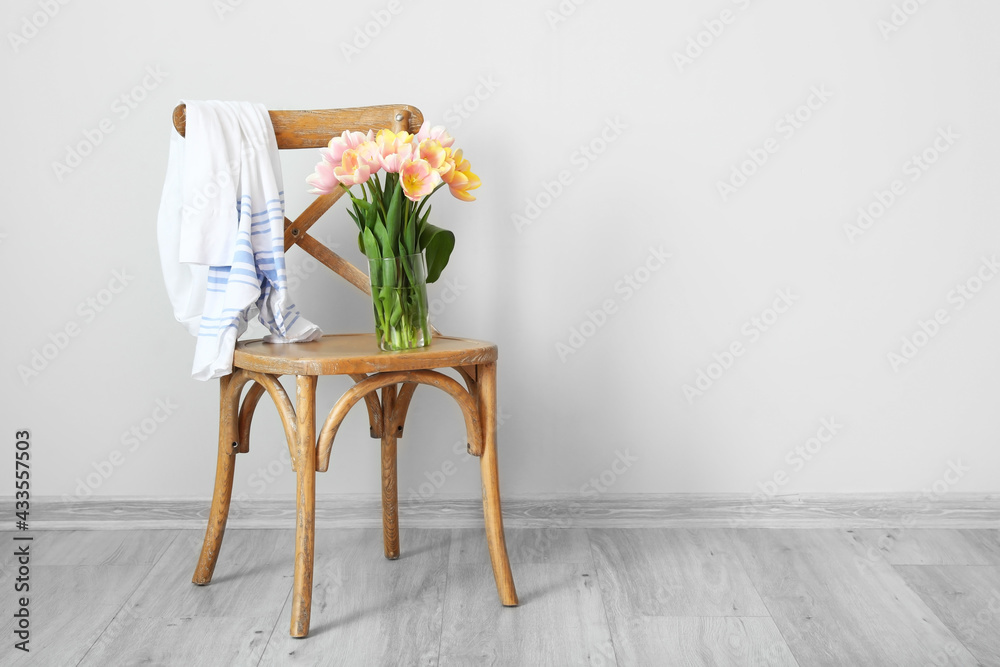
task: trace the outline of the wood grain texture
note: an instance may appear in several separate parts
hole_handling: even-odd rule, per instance
[[[718,530],[658,529],[637,530],[615,529],[589,529],[596,569],[610,617],[651,616],[768,616],[768,611],[731,547],[724,532]]]
[[[305,637],[309,633],[313,582],[314,549],[315,533],[316,432],[316,392],[317,378],[313,376],[297,376],[296,381],[296,452],[294,457],[296,477],[296,525],[294,575],[292,594],[290,633],[292,637]]]
[[[286,251],[296,244],[299,238],[305,236],[306,232],[346,193],[341,187],[328,194],[318,195],[294,221],[285,217],[284,246]],[[317,240],[316,245],[322,246]]]
[[[32,565],[43,566],[94,566],[149,565],[155,564],[180,532],[172,530],[102,531],[72,531],[46,532],[33,539]],[[13,544],[10,533],[6,533],[7,544]]]
[[[4,641],[0,648],[0,663],[7,667],[15,665],[76,665],[97,641],[132,593],[148,575],[152,566],[144,565],[85,565],[31,566],[29,591],[31,630],[29,653],[14,649],[15,636],[14,599],[14,576],[11,571],[0,577],[0,584],[5,595],[3,616],[0,620]],[[37,553],[42,553],[41,544],[36,544]],[[186,588],[194,588],[185,580]]]
[[[398,515],[397,446],[396,430],[393,426],[396,401],[397,385],[393,384],[382,388],[383,423],[390,425],[381,436],[381,487],[384,555],[387,559],[394,560],[399,558],[400,550]]]
[[[31,626],[30,653],[14,650],[14,579],[19,575],[13,567],[13,559],[9,554],[0,559],[0,588],[7,593],[0,629],[8,640],[0,648],[0,663],[7,665],[54,665],[77,664],[100,637],[120,609],[179,535],[178,531],[98,532],[68,531],[36,534],[30,544],[31,551],[29,590],[18,593],[29,598]],[[3,533],[4,545],[12,553],[15,545],[24,544],[12,541],[13,533]]]
[[[517,566],[517,574],[522,600],[521,606],[514,608],[498,605],[491,589],[489,565],[449,565],[448,584],[445,600],[439,664],[443,667],[453,665],[574,665],[606,666],[615,664],[614,650],[592,568],[588,565],[549,563],[524,563]]]
[[[214,491],[204,541],[192,580],[196,585],[206,585],[211,581],[217,562],[227,524],[231,500],[238,444],[238,415],[241,384],[237,384],[235,376],[231,374],[220,378],[220,394],[218,448]]]
[[[671,665],[797,665],[743,567],[729,545],[728,535],[718,529],[588,529],[598,577],[619,664],[624,665],[659,664],[666,659]]]
[[[252,371],[240,368],[235,370],[231,376],[231,383],[240,384],[251,381],[263,387],[267,392],[281,420],[293,468],[295,467],[295,458],[296,424],[295,411],[287,394],[277,375]],[[247,449],[249,446],[249,435],[251,414],[247,419],[246,427]],[[240,426],[241,432],[243,428],[242,422]]]
[[[308,640],[292,640],[284,630],[291,612],[291,530],[228,530],[227,557],[220,561],[213,586],[197,587],[187,584],[188,564],[201,544],[201,531],[50,531],[35,533],[32,575],[32,652],[26,655],[0,646],[0,663],[5,665],[230,664],[431,665],[435,664],[554,665],[793,665],[782,642],[787,637],[800,665],[1000,665],[1000,565],[891,565],[882,557],[860,567],[853,559],[864,554],[863,545],[845,530],[665,530],[670,534],[650,539],[648,528],[611,531],[591,543],[584,529],[511,529],[507,542],[522,597],[520,608],[504,608],[496,603],[481,529],[401,529],[407,547],[399,561],[387,561],[378,554],[383,539],[375,499],[372,527],[321,531],[316,535],[312,626]],[[736,557],[756,582],[772,616],[650,616],[630,611],[635,589],[657,588],[678,560],[689,575],[684,584],[689,590],[719,590],[716,543],[722,534],[724,559]],[[607,550],[608,538],[625,542],[615,573],[637,572],[633,579],[613,584],[626,598],[609,588],[590,558]],[[691,565],[675,552],[708,547],[704,565]],[[11,591],[13,574],[6,559],[0,562],[0,588]],[[931,535],[920,558],[938,553],[940,535]],[[645,606],[646,611],[672,612],[671,601]],[[11,637],[13,616],[0,620],[0,631]],[[989,542],[993,531],[984,531],[970,543]]]
[[[388,352],[380,350],[373,333],[327,335],[313,342],[282,344],[267,344],[260,340],[238,341],[234,353],[234,366],[264,373],[283,375],[348,375],[356,373],[373,373],[383,371],[404,371],[452,367],[458,365],[494,361],[498,355],[496,347],[493,343],[436,335],[431,345],[423,348]]]
[[[873,553],[878,554],[892,564],[935,565],[1000,565],[1000,530],[894,529],[890,530],[855,530],[856,539]]]
[[[307,640],[296,640],[277,632],[273,635],[261,665],[435,665],[441,636],[442,608],[445,591],[449,544],[448,531],[402,530],[407,548],[396,562],[380,558],[382,535],[379,527],[320,532],[317,536],[313,602],[312,630]]]
[[[238,453],[248,453],[250,440],[250,428],[255,411],[260,399],[263,395],[265,391],[265,387],[258,383],[254,382],[250,387],[243,399],[239,410],[238,423],[238,443],[239,441]]]
[[[1000,497],[995,494],[951,494],[933,507],[912,505],[910,495],[879,495],[797,496],[786,504],[778,502],[753,514],[744,513],[749,497],[735,494],[625,494],[588,498],[573,494],[504,497],[504,520],[507,527],[533,528],[560,527],[631,528],[664,527],[717,528],[731,527],[879,529],[897,527],[901,516],[906,516],[912,529],[993,529],[1000,524]],[[77,530],[204,529],[208,511],[208,500],[117,496],[67,500],[44,496],[33,499],[32,527],[36,530]],[[402,499],[399,505],[400,520],[417,528],[478,527],[482,525],[482,506],[479,498],[437,498],[414,500]],[[365,527],[379,524],[379,495],[328,495],[317,498],[316,521],[323,527]],[[295,512],[291,496],[247,499],[239,516],[230,517],[231,526],[242,528],[280,529],[293,524]],[[0,498],[0,514],[13,515],[13,501]]]
[[[130,615],[127,609],[118,614],[80,664],[81,667],[105,667],[115,665],[195,666],[200,665],[243,667],[258,664],[273,627],[273,618],[206,618],[187,616],[172,618],[149,618]]]
[[[562,529],[551,527],[547,528],[505,529],[506,543],[510,563],[555,563],[592,565],[593,559],[591,554],[589,538],[585,529]],[[484,540],[480,529],[464,528],[451,531],[451,549],[449,562],[461,565],[479,565],[489,562],[488,548]]]
[[[734,548],[796,660],[802,665],[918,665],[933,664],[931,657],[958,643],[953,634],[889,564],[882,559],[867,560],[864,553],[844,530],[766,530],[729,530]],[[974,657],[963,647],[948,664],[976,665]]]
[[[985,666],[1000,667],[1000,566],[898,566],[896,569],[907,583],[971,653]],[[945,650],[945,657],[958,652]]]
[[[344,130],[365,132],[390,127],[395,123],[396,116],[402,112],[408,113],[408,132],[417,133],[423,121],[422,113],[415,107],[403,104],[395,104],[342,109],[312,110],[270,110],[269,113],[279,149],[325,148],[333,136],[340,135]],[[172,111],[175,130],[184,137],[186,133],[186,105],[180,104]]]
[[[207,586],[192,586],[188,581],[188,566],[201,545],[199,531],[182,531],[163,554],[129,600],[130,613],[138,617],[162,618],[199,617],[226,618],[267,616],[276,620],[280,609],[286,602],[292,586],[292,562],[291,553],[295,535],[293,529],[279,530],[228,530],[226,557],[220,560],[212,584]]]
[[[497,375],[496,361],[478,366],[477,398],[482,432],[481,445],[470,425],[468,432],[470,452],[481,453],[480,462],[486,538],[494,576],[500,601],[505,606],[517,606],[518,599],[506,548],[498,470],[496,374]]]
[[[655,665],[666,664],[692,667],[799,667],[771,618],[766,617],[669,617],[631,616],[617,623],[614,637],[616,654],[620,665]]]
[[[345,392],[330,411],[321,429],[317,443],[317,471],[324,471],[328,469],[334,439],[341,424],[352,407],[359,401],[369,396],[373,391],[402,383],[417,383],[435,387],[449,394],[459,406],[465,419],[467,436],[470,443],[478,443],[482,438],[480,408],[459,382],[438,371],[426,370],[414,370],[412,371],[386,371],[369,376],[356,384]],[[383,404],[383,428],[386,423],[395,421],[391,413],[387,413]]]
[[[370,430],[370,436],[373,438],[381,438],[385,427],[382,422],[383,418],[383,412],[378,391],[372,391],[364,396],[367,411],[369,416]],[[351,379],[358,383],[368,378],[368,374],[350,374]]]
[[[671,527],[710,528],[740,527],[876,529],[898,527],[900,516],[907,516],[913,529],[994,529],[1000,522],[1000,497],[995,494],[956,494],[933,507],[911,505],[909,495],[878,495],[798,496],[787,504],[776,503],[751,515],[744,513],[749,498],[734,494],[622,494],[591,498],[567,494],[538,496],[504,496],[504,526],[524,528],[570,527],[621,528]],[[208,500],[116,496],[66,500],[55,497],[33,498],[32,528],[36,530],[75,530],[203,529],[208,515]],[[400,520],[417,528],[478,527],[482,525],[482,506],[479,498],[437,498],[414,500],[402,499],[399,505]],[[316,522],[323,527],[364,527],[379,524],[379,495],[327,495],[317,497]],[[232,527],[279,529],[292,524],[295,512],[289,496],[247,499],[239,516],[229,517]],[[0,498],[0,514],[13,515],[13,501]],[[870,509],[874,506],[881,508],[881,514]]]
[[[411,113],[406,109],[401,109],[396,112],[389,127],[392,131],[396,133],[408,131]]]
[[[406,382],[401,385],[397,398],[395,408],[393,412],[393,420],[392,427],[394,428],[397,438],[402,437],[406,418],[412,398],[419,383]]]

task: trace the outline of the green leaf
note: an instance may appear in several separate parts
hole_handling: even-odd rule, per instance
[[[416,282],[413,270],[410,261],[401,258],[399,262],[403,267],[406,279],[405,285],[413,286]],[[400,286],[404,285],[402,280],[403,276],[400,276]]]
[[[419,241],[420,250],[424,251],[427,265],[427,283],[433,283],[438,279],[448,262],[455,245],[455,236],[453,232],[439,228],[428,223],[424,223],[420,234]]]
[[[398,180],[396,186],[393,191],[386,215],[386,228],[388,232],[388,238],[392,248],[397,248],[398,246],[401,223],[402,207],[401,203],[402,195],[402,188]]]
[[[382,257],[387,258],[394,257],[393,247],[386,226],[379,220],[375,222],[373,231],[375,236],[379,243],[382,250]]]
[[[377,320],[376,326],[379,328],[384,328],[386,318],[383,305],[381,299],[377,298],[378,292],[373,290],[373,294],[376,298],[373,299],[375,313]]]
[[[353,210],[347,209],[348,213],[355,222],[359,229],[359,230],[363,229],[363,224],[360,220],[358,216]]]
[[[404,230],[403,237],[403,242],[407,255],[417,254],[417,236],[416,231],[419,224],[418,220],[414,218],[409,221]]]
[[[363,236],[364,251],[367,257],[375,259],[380,257],[378,245],[375,238],[370,229],[365,228],[362,234]],[[373,285],[377,285],[381,283],[380,267],[377,261],[371,271],[372,271],[371,280]]]
[[[389,286],[383,286],[379,288],[378,297],[383,303],[383,307],[387,308],[391,306],[392,288]],[[388,313],[388,309],[386,312]]]
[[[380,219],[375,223],[373,238],[378,240],[378,244],[381,248],[381,254],[373,256],[368,253],[366,247],[366,254],[371,258],[391,259],[395,257],[388,235],[387,229]],[[379,262],[380,268],[378,269],[381,281],[380,285],[385,286],[395,286],[397,279],[396,271],[394,262]]]
[[[365,226],[369,229],[373,229],[375,225],[379,220],[379,214],[378,207],[371,203],[366,202],[365,217]]]
[[[385,187],[382,194],[382,202],[384,210],[388,210],[393,193],[395,189],[395,179],[399,177],[394,174],[387,173]]]
[[[355,197],[352,194],[351,198],[353,206],[357,215],[362,218],[366,215],[369,208],[371,208],[371,204],[367,200]]]
[[[394,296],[392,308],[389,317],[390,326],[398,326],[402,315],[402,305],[400,302],[398,291]]]

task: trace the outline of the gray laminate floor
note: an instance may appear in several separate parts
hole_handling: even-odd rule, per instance
[[[230,530],[211,586],[200,588],[189,583],[203,535],[200,531],[91,531],[34,533],[30,578],[31,653],[14,650],[13,589],[17,575],[10,554],[3,559],[0,581],[4,605],[0,664],[71,665],[560,665],[840,665],[849,666],[1000,665],[1000,530],[546,529],[508,529],[509,550],[522,606],[502,609],[497,600],[482,529],[402,529],[402,558],[394,562],[383,560],[380,528],[318,531],[311,636],[301,641],[288,638],[293,542],[291,530]]]

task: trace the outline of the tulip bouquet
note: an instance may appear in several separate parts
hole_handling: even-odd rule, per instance
[[[432,128],[425,122],[416,135],[382,129],[377,133],[346,132],[331,139],[327,147],[320,150],[322,159],[307,180],[313,194],[328,194],[341,187],[350,195],[352,205],[348,212],[359,229],[358,248],[368,257],[377,332],[381,349],[404,349],[426,345],[430,342],[425,284],[436,281],[447,264],[455,244],[455,234],[428,223],[431,207],[426,200],[446,184],[453,196],[465,202],[476,199],[468,192],[479,187],[480,182],[460,150],[453,150],[454,139],[440,126]],[[353,192],[353,186],[360,186],[360,197]]]

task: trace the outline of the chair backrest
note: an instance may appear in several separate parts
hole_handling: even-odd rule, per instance
[[[422,113],[416,108],[408,105],[383,105],[342,109],[310,110],[269,110],[279,149],[321,148],[327,145],[330,139],[346,130],[365,132],[387,128],[395,132],[405,130],[411,133],[418,131],[423,121]],[[371,294],[368,275],[308,234],[308,229],[345,193],[342,188],[329,194],[318,196],[295,221],[285,218],[285,251],[297,245],[366,294]],[[186,128],[186,109],[183,103],[173,110],[173,124],[179,134],[184,137]]]

